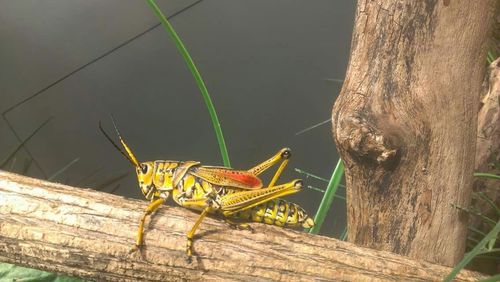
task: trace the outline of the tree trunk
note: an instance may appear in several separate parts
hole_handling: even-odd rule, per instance
[[[494,0],[471,1],[467,0],[421,1],[401,0],[379,1],[359,0],[357,9],[349,65],[342,91],[333,108],[332,119],[334,139],[346,166],[349,241],[372,248],[389,251],[446,265],[455,265],[464,254],[467,217],[451,205],[465,206],[469,205],[472,180],[479,95],[484,72],[485,42],[488,37],[494,13]]]
[[[450,272],[450,268],[419,261],[415,261],[386,252],[367,249],[333,239],[261,224],[254,224],[255,232],[232,230],[223,222],[208,218],[202,223],[194,242],[195,256],[192,263],[187,263],[185,253],[186,239],[185,234],[197,218],[196,214],[185,209],[169,207],[161,208],[154,217],[146,222],[145,245],[141,255],[128,253],[134,243],[139,219],[148,202],[129,199],[88,189],[81,189],[34,179],[0,171],[0,261],[96,280],[131,281],[201,280],[206,281],[370,281],[440,281]],[[475,281],[485,277],[477,272],[462,271],[456,281]]]

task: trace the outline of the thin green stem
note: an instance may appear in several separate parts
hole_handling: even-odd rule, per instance
[[[484,177],[489,178],[496,179],[500,180],[500,175],[493,174],[487,173],[474,173],[474,176],[477,177]]]
[[[493,201],[490,197],[482,192],[479,192],[475,193],[474,191],[473,196],[474,196],[478,197],[486,202],[490,205],[490,207],[496,211],[497,216],[500,216],[500,209]]]
[[[0,168],[4,168],[7,164],[16,154],[20,149],[24,147],[27,142],[34,136],[35,136],[40,129],[41,129],[52,120],[52,117],[50,117],[41,124],[25,139],[16,147],[16,149],[11,152],[4,160],[0,162]]]
[[[333,172],[325,193],[320,204],[314,220],[315,220],[315,224],[309,231],[310,233],[317,234],[321,228],[327,213],[331,206],[335,195],[337,191],[344,172],[344,167],[343,163],[340,158]]]
[[[476,255],[487,254],[491,253],[500,252],[500,248],[492,248],[494,249],[489,249],[483,250],[477,253]]]
[[[340,237],[340,240],[345,241],[346,241],[348,233],[347,228],[348,227],[345,227]]]
[[[484,222],[489,224],[492,226],[494,226],[496,222],[496,221],[486,216],[480,212],[476,211],[466,208],[460,206],[455,204],[450,204],[454,207],[463,211],[480,217]]]
[[[320,188],[318,188],[314,186],[308,185],[307,188],[323,193],[327,192],[326,191]],[[343,196],[339,195],[336,194],[334,197],[345,201],[347,199]],[[341,185],[338,186],[342,187]]]
[[[468,226],[468,229],[482,236],[486,236],[486,234],[480,230],[472,226]]]
[[[491,51],[488,51],[487,56],[487,60],[488,64],[491,64],[495,59],[495,57]]]
[[[60,175],[72,166],[79,161],[79,159],[81,158],[77,157],[65,166],[59,170],[47,179],[49,180],[47,181],[52,181],[58,177]]]
[[[320,188],[315,187],[310,185],[308,185],[307,188],[317,191],[321,193],[325,193],[325,190]]]
[[[492,276],[488,278],[481,280],[478,281],[480,282],[495,282],[500,281],[500,274],[498,274],[493,276]]]
[[[231,166],[226,146],[219,120],[213,104],[205,84],[199,72],[186,48],[172,26],[156,4],[154,0],[146,0],[160,21],[175,43],[177,48],[186,62],[188,68],[191,72],[199,88],[205,102],[213,124],[224,166],[229,167]]]
[[[295,167],[295,171],[301,174],[302,174],[306,175],[307,179],[309,177],[314,178],[318,180],[319,180],[323,181],[327,183],[330,181],[326,179],[318,176],[306,171],[296,168]]]
[[[472,241],[474,243],[476,243],[474,245],[478,243],[479,243],[479,240],[475,238],[469,236],[468,238],[467,236],[467,240]]]

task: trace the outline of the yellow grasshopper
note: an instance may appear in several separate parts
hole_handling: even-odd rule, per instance
[[[143,243],[143,230],[146,217],[159,208],[168,198],[170,194],[176,203],[187,208],[201,211],[201,215],[187,234],[187,244],[186,251],[189,261],[192,255],[192,241],[196,230],[207,214],[214,214],[222,216],[228,223],[235,225],[234,221],[243,222],[260,222],[285,227],[298,227],[309,228],[314,226],[314,222],[300,206],[278,198],[298,192],[302,186],[302,181],[298,179],[279,185],[275,185],[280,175],[287,164],[291,154],[291,150],[286,147],[269,159],[248,170],[235,170],[227,167],[203,166],[198,161],[176,161],[162,160],[139,162],[122,137],[113,119],[112,120],[113,125],[120,142],[125,152],[112,140],[99,123],[100,130],[113,145],[136,169],[137,178],[142,192],[146,198],[151,201],[140,220],[135,246],[131,252],[139,249]],[[258,175],[280,161],[281,163],[269,184],[265,188]]]

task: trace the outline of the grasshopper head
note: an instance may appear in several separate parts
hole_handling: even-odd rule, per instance
[[[154,166],[153,162],[147,161],[149,162],[144,162],[139,164],[136,168],[136,172],[141,191],[146,198],[150,199],[155,191],[154,186],[153,180],[154,178],[154,174],[153,170]]]
[[[142,192],[147,199],[152,199],[156,190],[154,187],[153,181],[154,175],[153,162],[144,162],[140,163],[135,156],[130,148],[126,143],[122,137],[114,121],[112,115],[111,118],[112,122],[121,144],[125,150],[125,152],[121,150],[119,146],[115,143],[103,129],[100,122],[99,127],[101,131],[105,136],[122,155],[135,167],[139,184]]]

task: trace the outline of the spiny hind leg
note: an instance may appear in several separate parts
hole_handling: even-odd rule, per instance
[[[164,203],[165,199],[161,198],[152,202],[144,211],[144,213],[141,218],[140,221],[136,238],[136,243],[134,247],[128,253],[132,253],[139,250],[143,243],[143,238],[144,224],[147,216],[154,212],[155,211]]]
[[[251,232],[254,233],[254,229],[251,227],[249,223],[245,222],[239,222],[233,221],[233,220],[228,218],[224,218],[225,223],[229,225],[230,228],[238,230],[246,230]]]
[[[272,179],[268,186],[269,187],[274,186],[282,172],[286,166],[291,156],[291,150],[288,148],[283,148],[271,158],[267,160],[248,170],[251,173],[257,176],[274,165],[280,161],[282,161],[281,165],[279,166]]]
[[[271,187],[263,188],[256,190],[247,190],[233,193],[223,196],[219,201],[220,208],[224,216],[228,217],[233,216],[239,212],[244,211],[266,202],[271,200],[277,198],[296,193],[302,188],[302,182],[299,178],[284,184]]]

